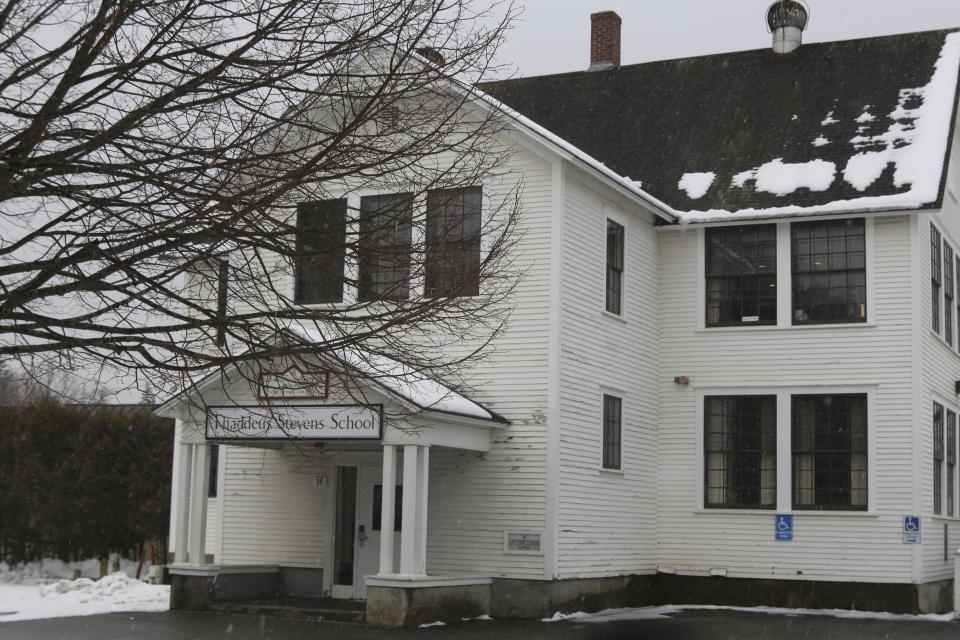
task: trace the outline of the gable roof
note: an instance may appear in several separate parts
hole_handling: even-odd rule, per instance
[[[690,222],[801,214],[932,208],[940,206],[956,103],[960,62],[960,33],[946,30],[804,45],[786,56],[767,49],[631,65],[604,71],[588,71],[484,83],[478,88],[598,160],[622,177],[640,182],[644,190],[673,210],[681,221]]]

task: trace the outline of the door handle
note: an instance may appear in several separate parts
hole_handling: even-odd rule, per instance
[[[358,532],[357,539],[361,547],[366,540],[367,538],[365,527],[365,525],[361,524],[358,527]]]

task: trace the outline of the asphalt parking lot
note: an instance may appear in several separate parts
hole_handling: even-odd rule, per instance
[[[443,626],[412,629],[385,629],[356,624],[294,620],[253,616],[176,612],[111,614],[94,616],[0,623],[0,639],[12,640],[299,640],[304,638],[348,640],[404,640],[415,638],[422,640],[458,639],[539,640],[609,639],[654,640],[693,639],[734,640],[801,638],[808,640],[839,638],[846,640],[875,639],[894,640],[912,638],[956,640],[960,635],[960,623],[922,620],[853,619],[814,615],[790,615],[721,610],[689,610],[654,619],[586,623],[573,620],[548,623],[534,620],[512,621],[505,620],[456,622]]]

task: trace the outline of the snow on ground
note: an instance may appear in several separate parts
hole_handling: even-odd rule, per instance
[[[96,560],[68,564],[57,560],[46,560],[12,568],[0,562],[0,622],[70,616],[79,616],[118,612],[143,611],[165,611],[169,609],[169,586],[148,584],[132,577],[122,570],[96,580],[86,577],[71,580],[74,570],[80,570],[82,575],[98,575],[100,563]],[[136,563],[121,562],[121,568],[135,574]]]
[[[584,623],[605,623],[615,621],[644,620],[669,618],[673,614],[694,610],[723,610],[791,616],[827,616],[841,618],[868,619],[905,621],[924,621],[949,622],[954,620],[953,613],[941,614],[907,615],[878,612],[832,609],[796,609],[769,607],[746,607],[707,605],[666,605],[655,607],[609,609],[593,613],[576,612],[568,614],[557,612],[550,618],[541,619],[544,623],[571,620]]]

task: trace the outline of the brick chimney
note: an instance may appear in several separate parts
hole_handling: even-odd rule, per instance
[[[619,68],[620,64],[621,32],[621,19],[615,11],[604,11],[591,14],[591,54],[589,71],[615,68]]]

